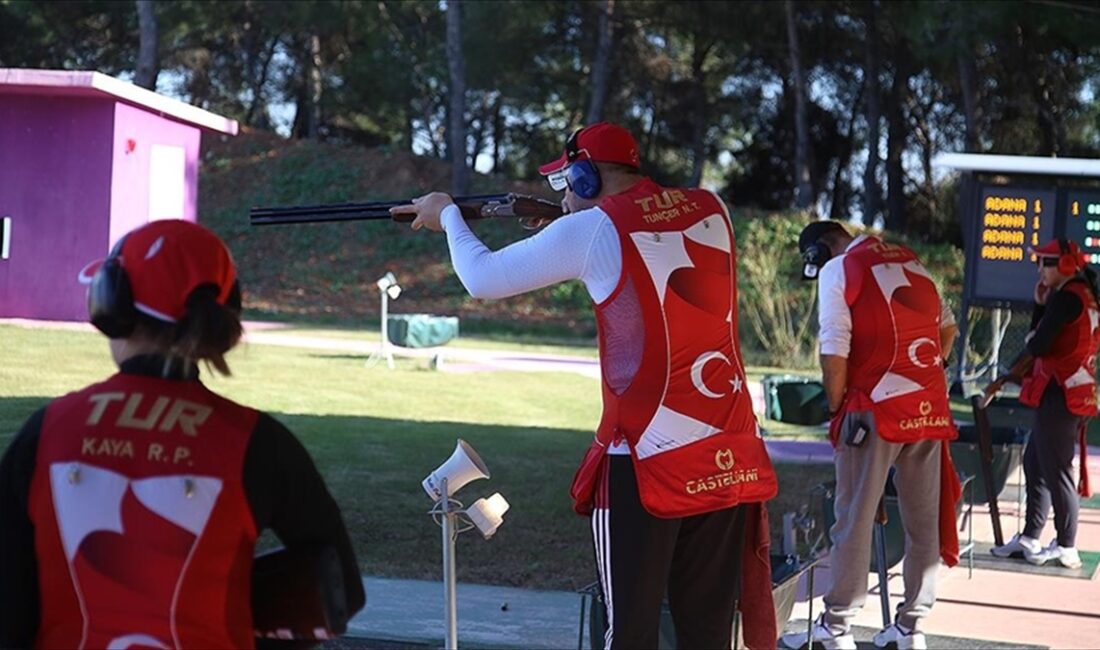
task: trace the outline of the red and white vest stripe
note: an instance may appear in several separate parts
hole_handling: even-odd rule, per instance
[[[591,513],[597,477],[607,444],[623,440],[630,445],[642,503],[651,514],[662,517],[682,517],[773,497],[777,488],[774,472],[759,434],[744,373],[737,335],[736,260],[732,227],[723,205],[712,193],[700,190],[662,188],[647,178],[628,191],[605,199],[600,206],[609,216],[619,235],[623,258],[623,274],[614,292],[596,307],[600,341],[604,410],[595,440],[574,480],[573,495],[578,513]]]

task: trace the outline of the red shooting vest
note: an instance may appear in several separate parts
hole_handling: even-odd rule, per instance
[[[242,484],[243,457],[258,414],[213,394],[197,381],[176,381],[118,373],[106,381],[55,400],[48,406],[40,437],[29,502],[30,516],[34,526],[41,598],[41,621],[35,646],[47,648],[162,647],[247,648],[254,647],[250,599],[250,575],[256,530]]]
[[[837,434],[845,413],[853,411],[871,411],[878,434],[884,440],[897,443],[911,443],[923,440],[942,440],[939,515],[940,555],[949,567],[958,563],[959,549],[954,507],[961,495],[961,487],[946,443],[958,435],[949,407],[940,341],[941,302],[935,285],[915,254],[907,248],[869,237],[849,250],[842,259],[845,276],[845,300],[851,312],[852,330],[847,375],[848,386],[840,413],[833,419],[829,434],[834,446],[838,444]]]
[[[842,260],[845,276],[845,300],[851,311],[852,328],[845,401],[841,411],[872,411],[880,438],[891,442],[906,443],[929,439],[955,439],[957,432],[949,408],[939,335],[941,306],[935,285],[915,254],[905,247],[885,243],[869,236],[846,253]]]
[[[776,478],[757,426],[742,364],[738,340],[734,236],[723,205],[707,190],[665,189],[646,178],[628,191],[603,200],[599,205],[609,216],[620,237],[624,272],[614,292],[596,307],[603,379],[603,416],[593,444],[575,477],[572,492],[577,512],[591,513],[597,474],[608,444],[624,439],[631,449],[641,502],[656,517],[682,517],[772,498],[777,492]]]
[[[1056,381],[1064,390],[1069,413],[1090,417],[1097,415],[1096,376],[1095,358],[1100,345],[1100,309],[1085,282],[1071,280],[1064,285],[1061,290],[1072,292],[1080,298],[1083,308],[1079,316],[1064,327],[1048,353],[1035,359],[1031,374],[1023,379],[1020,397],[1021,404],[1037,408],[1050,380]]]

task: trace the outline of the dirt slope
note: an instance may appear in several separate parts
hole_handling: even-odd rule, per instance
[[[240,267],[248,315],[328,322],[376,322],[380,302],[374,282],[388,270],[396,275],[405,292],[390,306],[394,313],[435,313],[461,316],[465,331],[485,327],[585,336],[593,334],[586,292],[575,282],[504,301],[479,301],[468,298],[450,267],[444,239],[439,235],[410,231],[407,226],[386,221],[250,227],[247,212],[253,206],[317,204],[406,198],[449,186],[449,163],[403,152],[303,141],[288,141],[268,132],[246,131],[235,137],[205,137],[199,195],[200,221],[225,237]],[[475,174],[472,193],[515,191],[552,198],[543,182],[521,182]],[[517,222],[503,221],[477,223],[475,229],[493,249],[526,235]]]

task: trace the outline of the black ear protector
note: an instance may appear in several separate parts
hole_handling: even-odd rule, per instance
[[[1070,276],[1074,275],[1078,270],[1084,266],[1080,253],[1075,244],[1064,238],[1059,238],[1058,241],[1061,254],[1058,259],[1057,270],[1061,275]]]
[[[816,280],[820,270],[832,256],[832,252],[828,245],[819,239],[808,246],[802,251],[801,255],[803,263],[803,269],[802,276],[804,280]]]
[[[90,321],[95,327],[110,338],[126,338],[132,333],[137,322],[138,312],[134,306],[131,286],[121,260],[121,253],[126,237],[118,241],[93,277],[88,292],[88,309]]]
[[[581,154],[577,141],[579,133],[585,129],[579,129],[570,136],[566,144],[566,153],[567,159],[570,163],[566,173],[566,178],[570,188],[579,197],[585,199],[594,199],[599,195],[602,188],[602,182],[597,166],[590,160],[574,160]]]

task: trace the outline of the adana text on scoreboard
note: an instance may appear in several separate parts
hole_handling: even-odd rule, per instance
[[[966,344],[969,307],[1030,308],[1038,276],[1034,259],[1028,252],[1029,247],[1043,244],[1057,236],[1077,241],[1093,266],[1100,271],[1100,160],[952,153],[936,156],[932,165],[960,171],[959,206],[965,253],[964,281],[959,325],[963,350]]]

